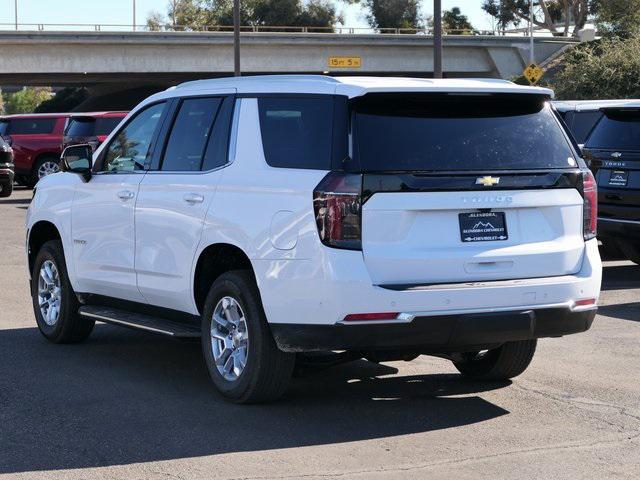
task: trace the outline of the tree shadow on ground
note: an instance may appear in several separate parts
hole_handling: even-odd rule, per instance
[[[225,402],[213,391],[202,363],[199,342],[182,342],[99,324],[88,341],[78,345],[52,345],[45,341],[35,328],[0,331],[0,422],[2,429],[0,444],[0,473],[8,473],[107,466],[238,452],[255,451],[366,440],[443,429],[486,421],[510,412],[479,397],[475,393],[506,387],[509,383],[468,383],[456,375],[387,376],[396,373],[397,369],[361,360],[335,367],[307,377],[294,379],[285,397],[279,402],[267,405],[240,406]]]
[[[633,303],[616,304],[600,306],[598,309],[599,314],[607,317],[631,321],[640,322],[640,302],[631,302]]]

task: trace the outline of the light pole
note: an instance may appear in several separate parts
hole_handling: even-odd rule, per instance
[[[233,9],[234,33],[234,76],[241,77],[240,64],[240,0],[234,0]]]
[[[136,0],[132,0],[133,14],[133,31],[137,30],[136,29]]]
[[[18,28],[18,0],[14,0],[14,5],[15,23],[15,29],[17,32]]]
[[[442,31],[442,11],[441,0],[434,0],[434,32],[433,30],[434,38],[434,78],[443,78],[442,61],[443,54]]]
[[[535,62],[534,47],[534,17],[533,4],[533,0],[530,0],[530,17],[529,21],[530,25],[530,64],[534,64]]]

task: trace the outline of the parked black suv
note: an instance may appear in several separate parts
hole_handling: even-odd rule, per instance
[[[8,197],[12,194],[14,178],[14,170],[13,153],[12,149],[4,140],[0,135],[0,197]]]
[[[604,114],[587,139],[584,149],[584,156],[597,179],[599,211],[598,220],[598,235],[605,248],[610,251],[618,250],[628,259],[640,265],[640,102],[602,109]]]

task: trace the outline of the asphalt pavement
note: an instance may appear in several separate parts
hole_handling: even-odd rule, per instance
[[[456,478],[580,479],[639,478],[640,468],[640,268],[629,262],[606,262],[600,311],[590,332],[558,339],[542,339],[531,367],[511,383],[464,382],[448,361],[424,356],[411,362],[372,363],[360,360],[295,379],[285,397],[277,404],[239,407],[222,401],[209,383],[197,341],[178,341],[99,323],[88,341],[75,345],[51,345],[36,330],[28,289],[24,249],[24,218],[32,192],[19,188],[10,199],[0,199],[0,477],[32,479],[263,479],[268,478],[343,479]]]

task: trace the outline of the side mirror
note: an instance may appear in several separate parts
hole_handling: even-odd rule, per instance
[[[90,180],[92,171],[92,156],[93,152],[91,146],[87,144],[68,146],[63,152],[61,158],[61,170],[65,172],[74,173],[82,176],[85,182],[86,181]]]

